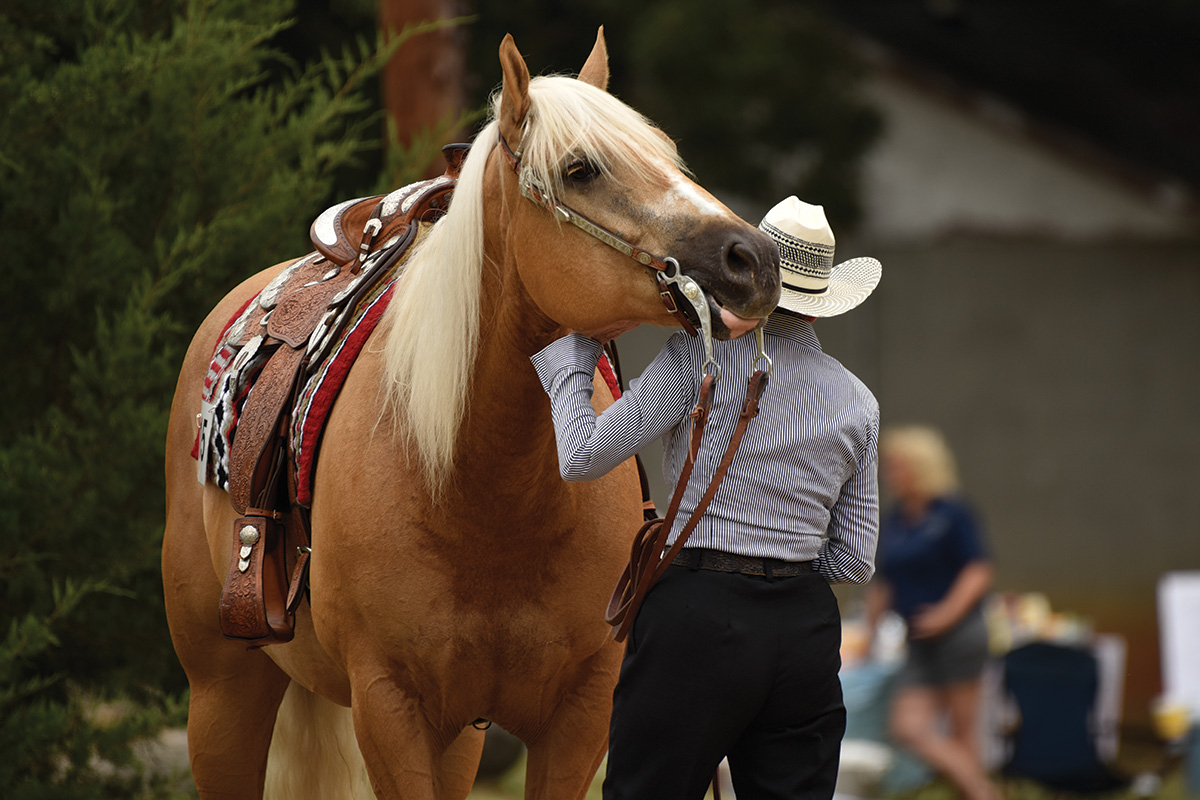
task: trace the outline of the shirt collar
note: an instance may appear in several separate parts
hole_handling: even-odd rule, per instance
[[[821,352],[821,347],[812,324],[808,321],[792,315],[780,312],[772,314],[768,320],[764,329],[764,333],[793,341]]]

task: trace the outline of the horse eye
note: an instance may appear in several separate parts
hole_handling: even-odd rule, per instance
[[[578,183],[588,181],[597,176],[599,172],[595,165],[588,161],[584,160],[577,160],[570,163],[565,170],[565,176],[566,180]]]

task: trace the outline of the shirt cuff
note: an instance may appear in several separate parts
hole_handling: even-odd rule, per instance
[[[582,372],[589,376],[593,375],[604,347],[599,341],[578,333],[572,333],[555,341],[531,357],[531,361],[545,390],[550,391],[556,375],[565,372]]]

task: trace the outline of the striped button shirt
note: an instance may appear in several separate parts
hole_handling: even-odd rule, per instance
[[[766,352],[775,363],[756,418],[752,420],[725,478],[686,546],[709,548],[747,556],[816,562],[815,567],[831,583],[865,583],[872,577],[879,522],[877,464],[879,405],[865,385],[836,360],[823,353],[810,322],[777,312],[764,327]],[[705,357],[701,341],[681,332],[670,337],[651,364],[614,405],[597,417],[591,404],[592,382],[602,345],[578,333],[561,338],[531,358],[551,401],[561,473],[566,480],[589,480],[603,475],[656,439],[664,439],[663,473],[668,485],[675,486],[687,456],[691,427],[689,413],[697,400]],[[712,407],[697,461],[669,539],[673,542],[706,491],[736,425],[757,354],[755,336],[746,335],[729,342],[714,341],[714,354],[724,373],[714,387]]]

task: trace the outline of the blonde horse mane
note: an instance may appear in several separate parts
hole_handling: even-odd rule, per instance
[[[483,182],[488,156],[499,140],[498,125],[501,92],[493,94],[491,120],[476,139],[461,172],[448,212],[430,231],[409,260],[383,321],[385,330],[382,348],[384,411],[391,411],[396,434],[405,436],[419,456],[427,483],[436,496],[452,473],[455,447],[462,422],[480,335],[480,300],[483,264]],[[564,168],[581,159],[607,175],[619,165],[652,179],[666,168],[685,169],[672,142],[639,113],[603,90],[566,76],[540,76],[529,82],[530,103],[524,141],[508,143],[522,151],[522,163],[552,198],[562,192]],[[498,169],[509,168],[497,158]]]

